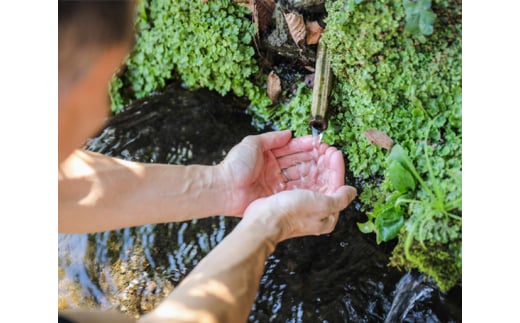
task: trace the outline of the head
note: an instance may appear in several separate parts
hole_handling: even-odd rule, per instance
[[[113,74],[120,65],[130,48],[133,34],[132,28],[134,1],[121,0],[117,1],[97,0],[64,1],[59,0],[58,11],[59,20],[58,29],[59,54],[58,115],[58,144],[59,164],[65,159],[77,148],[81,148],[87,139],[101,129],[107,118],[109,111],[108,84]]]

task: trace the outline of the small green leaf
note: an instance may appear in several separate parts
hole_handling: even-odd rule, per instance
[[[418,108],[414,108],[412,111],[413,118],[414,117],[419,118],[424,116],[424,111],[423,113],[422,109]]]
[[[392,161],[396,161],[404,165],[408,162],[408,157],[406,152],[401,145],[397,144],[395,144],[392,148],[392,149],[389,156],[388,157],[388,162],[391,163]]]
[[[411,173],[407,170],[397,161],[390,162],[388,169],[388,177],[390,181],[394,187],[396,189],[400,192],[404,193],[408,191],[413,191],[416,187],[414,179]]]
[[[375,228],[374,224],[371,220],[368,221],[364,223],[359,223],[358,221],[357,225],[359,229],[361,232],[366,234],[374,232]]]
[[[404,194],[398,191],[394,191],[386,197],[385,202],[385,208],[392,207],[395,203],[395,202]]]
[[[400,230],[404,223],[404,217],[401,211],[394,208],[390,208],[379,214],[378,215],[375,222],[375,229],[377,236],[377,243],[384,242],[394,239],[398,234]]]

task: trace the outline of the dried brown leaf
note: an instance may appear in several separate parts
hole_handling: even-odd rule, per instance
[[[279,96],[282,92],[281,83],[279,76],[273,71],[271,71],[268,76],[267,83],[267,93],[272,102],[275,103],[278,101]]]
[[[275,6],[275,4],[274,0],[258,0],[254,1],[258,19],[258,26],[260,30],[266,30],[271,22]]]
[[[304,66],[304,68],[311,72],[315,72],[315,70],[314,66],[311,66],[308,65]]]
[[[275,0],[232,0],[237,4],[248,8],[252,13],[253,21],[260,30],[266,30],[270,24],[275,6]]]
[[[324,29],[321,27],[317,21],[306,22],[306,33],[307,31],[306,39],[306,43],[310,45],[313,45],[318,43],[322,33],[323,33]]]
[[[376,129],[370,129],[366,131],[365,131],[364,135],[371,143],[386,149],[391,150],[393,144],[393,140],[384,132],[380,131]]]
[[[302,15],[292,12],[284,13],[285,19],[287,23],[290,33],[295,43],[300,47],[305,39],[306,31],[304,19]]]
[[[247,8],[253,12],[254,3],[253,5],[254,0],[233,0],[233,2],[238,4],[239,5]],[[202,0],[203,2],[207,2],[207,0]]]

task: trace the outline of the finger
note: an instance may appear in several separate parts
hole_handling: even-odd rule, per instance
[[[316,187],[315,186],[311,181],[293,180],[294,181],[287,182],[285,186],[286,190],[309,190],[316,191]]]
[[[319,193],[324,194],[326,193],[326,186],[321,186],[317,184],[315,180],[308,175],[307,176],[301,177],[298,179],[292,180],[286,183],[286,190],[294,190],[298,189],[309,190]]]
[[[332,199],[330,200],[329,209],[330,212],[337,212],[342,210],[346,208],[354,199],[357,195],[357,191],[354,187],[350,186],[340,186],[333,194],[329,195]]]
[[[307,151],[312,151],[314,147],[312,135],[308,135],[301,137],[293,138],[286,146],[273,150],[274,155],[277,157],[288,155],[300,152]]]
[[[336,150],[335,152],[331,154],[328,164],[328,168],[329,168],[331,173],[333,173],[329,177],[329,184],[334,190],[339,187],[345,185],[345,169],[343,155],[340,150]]]
[[[292,136],[291,131],[287,130],[282,131],[274,131],[261,134],[247,137],[249,140],[253,140],[258,142],[263,151],[270,150],[282,147],[288,144]]]
[[[325,160],[329,161],[333,153],[337,151],[337,148],[336,148],[332,146],[331,146],[327,148],[324,155],[325,159]]]
[[[290,167],[285,168],[285,171],[288,178],[288,181],[295,180],[305,180],[305,177],[310,173],[312,168],[314,167],[315,169],[315,163],[312,159],[311,161],[298,163]]]
[[[326,182],[326,177],[328,176],[326,172],[322,173],[319,170],[315,161],[311,159],[311,161],[299,164],[289,168],[285,169],[285,173],[286,173],[289,180],[287,184],[287,189],[308,189],[316,192],[323,193],[327,190],[328,186]],[[335,187],[331,192],[335,191],[337,189]]]
[[[277,158],[278,163],[281,169],[282,168],[288,168],[297,165],[301,163],[310,161],[314,159],[313,155],[311,151],[307,151],[305,152],[301,152],[292,154]]]
[[[271,194],[275,194],[279,192],[285,191],[287,187],[287,184],[283,181],[277,181],[271,183],[270,190]]]

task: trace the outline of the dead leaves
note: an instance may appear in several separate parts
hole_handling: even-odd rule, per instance
[[[284,12],[284,16],[290,33],[292,38],[298,47],[301,47],[304,43],[308,45],[313,45],[317,44],[324,30],[317,21],[311,21],[305,22],[304,18],[301,14],[294,12]],[[236,3],[249,9],[252,13],[254,23],[256,24],[259,30],[266,30],[271,22],[276,5],[274,0],[232,0]],[[207,2],[207,0],[202,0],[203,2]]]
[[[280,95],[282,91],[281,85],[281,81],[278,75],[273,71],[271,71],[268,76],[267,83],[267,93],[269,97],[273,103],[277,102]]]
[[[311,21],[306,23],[306,32],[307,30],[306,43],[309,45],[313,45],[318,43],[324,30],[319,24],[317,21]]]
[[[303,16],[297,13],[291,12],[287,12],[289,13],[284,13],[284,16],[291,35],[294,41],[298,47],[302,46],[306,36],[306,32],[305,23]]]
[[[275,9],[275,4],[274,0],[257,0],[253,2],[255,3],[254,10],[256,10],[257,14],[257,23],[260,30],[266,30],[270,23],[273,15],[274,7]]]
[[[370,129],[364,132],[365,137],[371,142],[371,143],[386,149],[391,150],[393,144],[393,140],[384,132],[380,131],[376,129]]]
[[[258,29],[262,30],[266,30],[269,25],[270,24],[275,6],[275,0],[234,0],[234,2],[240,5],[248,8],[252,13],[254,23],[257,25]]]
[[[291,12],[287,13],[284,13],[285,18],[288,28],[293,39],[297,46],[300,47],[303,45],[303,41],[305,40],[305,44],[310,45],[314,45],[318,43],[324,30],[317,21],[311,21],[305,22],[303,16],[297,13]]]
[[[279,3],[277,4],[275,0],[232,0],[236,3],[247,8],[251,11],[253,20],[257,27],[258,32],[255,38],[255,44],[259,49],[256,40],[262,36],[260,32],[269,30],[275,10],[281,14],[283,13],[283,17],[277,25],[285,29],[283,25],[283,18],[284,18],[289,33],[300,51],[304,50],[306,45],[314,45],[318,44],[324,29],[317,21],[306,21],[303,15],[295,11],[288,10]],[[282,92],[281,83],[280,79],[273,70],[268,74],[267,83],[267,94],[273,103],[277,103]],[[314,81],[314,73],[305,76],[304,83],[312,89]],[[305,66],[309,71],[314,72],[313,66]]]

